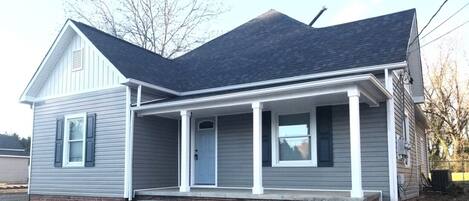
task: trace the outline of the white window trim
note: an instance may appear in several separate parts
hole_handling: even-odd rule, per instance
[[[83,70],[84,58],[84,48],[80,48],[72,50],[72,54],[71,71],[74,72]],[[76,68],[74,68],[74,63],[73,58],[74,60],[74,54],[76,51],[80,51],[80,67]]]
[[[63,167],[84,167],[85,161],[86,143],[86,139],[87,117],[86,113],[80,113],[78,114],[66,115],[64,119],[64,126],[63,147]],[[82,142],[83,140],[82,147],[82,161],[80,162],[70,162],[69,159],[70,148],[69,143],[70,134],[69,131],[68,120],[74,118],[83,118],[84,122],[83,137]]]
[[[316,107],[313,107],[310,111],[306,111],[302,112],[301,111],[289,112],[283,112],[281,113],[273,111],[271,113],[271,125],[272,135],[271,139],[272,153],[271,151],[272,159],[272,167],[317,167],[317,145],[316,140],[317,142],[316,118]],[[278,119],[279,115],[299,114],[300,113],[310,113],[310,154],[311,160],[291,161],[279,161],[278,134]]]

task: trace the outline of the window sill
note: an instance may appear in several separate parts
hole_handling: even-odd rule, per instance
[[[62,167],[65,168],[83,168],[85,167],[83,163],[69,163],[67,164],[63,164]]]
[[[312,163],[314,162],[310,161],[287,161],[289,162],[282,161],[284,162],[280,162],[274,163],[273,162],[272,167],[316,167],[318,166]]]

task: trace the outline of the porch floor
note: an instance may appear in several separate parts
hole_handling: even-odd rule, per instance
[[[135,192],[136,199],[140,201],[143,200],[234,200],[299,200],[322,201],[349,201],[379,201],[380,197],[380,192],[365,192],[364,198],[351,198],[349,192],[339,191],[323,191],[289,190],[271,190],[265,189],[264,194],[258,195],[251,194],[251,189],[237,189],[215,188],[191,188],[191,192],[187,192],[185,193],[179,192],[179,188],[175,187],[174,188],[139,190]]]

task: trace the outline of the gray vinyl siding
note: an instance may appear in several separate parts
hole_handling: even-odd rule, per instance
[[[351,186],[349,121],[347,105],[333,106],[333,143],[334,167],[263,167],[263,177],[264,187],[269,188],[293,188],[350,190]],[[218,185],[224,187],[252,187],[252,114],[238,114],[240,115],[218,116]],[[389,190],[387,150],[386,110],[384,102],[379,107],[371,108],[364,104],[361,104],[361,130],[362,152],[362,172],[364,189],[369,190],[382,190],[384,195],[385,200],[389,200]]]
[[[44,102],[36,105],[34,111],[33,141],[31,183],[31,194],[56,195],[103,196],[104,197],[123,197],[124,179],[125,125],[125,86],[116,88],[50,100]],[[84,113],[97,113],[96,126],[96,138],[95,167],[67,168],[54,168],[55,135],[56,129],[56,118],[69,114]]]
[[[402,123],[404,119],[404,115],[403,111],[407,110],[409,115],[410,129],[410,136],[409,134],[411,148],[410,153],[410,157],[411,165],[407,168],[403,161],[397,160],[397,172],[398,176],[401,175],[405,180],[397,184],[402,183],[402,188],[399,188],[399,195],[401,199],[408,199],[416,197],[419,195],[419,186],[417,170],[418,170],[416,156],[416,149],[417,147],[415,141],[415,121],[414,104],[411,96],[407,92],[402,84],[400,84],[397,76],[393,74],[393,84],[394,89],[393,93],[395,106],[395,128],[397,136],[403,136],[403,128]]]
[[[150,117],[136,117],[134,120],[134,146],[133,155],[133,188],[137,189],[176,186],[178,185],[178,120],[170,119],[159,117]]]

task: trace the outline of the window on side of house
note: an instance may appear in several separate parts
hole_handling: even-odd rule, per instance
[[[65,116],[64,137],[63,162],[63,167],[83,167],[85,159],[85,148],[86,126],[86,114],[76,114],[74,115],[69,115]]]
[[[273,141],[274,153],[274,166],[313,166],[312,152],[314,144],[312,138],[314,129],[312,129],[313,124],[311,120],[315,118],[311,117],[312,113],[298,113],[294,114],[283,114],[275,115],[274,124],[274,129],[275,131]]]

